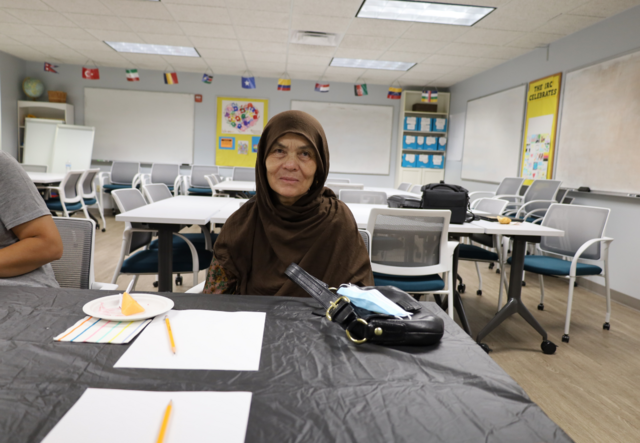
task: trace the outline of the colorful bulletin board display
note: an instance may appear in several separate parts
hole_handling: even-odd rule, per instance
[[[254,167],[257,156],[257,147],[260,137],[268,119],[268,100],[262,99],[233,98],[228,97],[217,97],[216,160],[216,165],[225,166]]]
[[[521,174],[527,185],[531,183],[532,179],[548,179],[552,177],[558,114],[560,97],[561,72],[541,79],[530,82],[527,97],[527,106]]]

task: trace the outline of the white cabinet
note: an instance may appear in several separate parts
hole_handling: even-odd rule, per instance
[[[18,122],[19,140],[18,159],[21,163],[24,157],[25,123],[25,118],[29,117],[42,118],[52,120],[60,120],[60,123],[74,124],[74,109],[73,105],[65,103],[58,103],[31,101],[18,101]]]
[[[446,92],[438,92],[437,112],[421,112],[412,110],[414,104],[421,103],[422,91],[403,91],[402,95],[399,122],[398,158],[396,164],[396,186],[404,182],[415,184],[425,184],[437,182],[444,179],[444,168],[446,149],[439,149],[435,146],[424,144],[418,145],[418,140],[425,144],[425,140],[445,142],[448,131],[450,94]],[[403,167],[403,154],[412,154],[419,158],[419,156],[432,156],[426,167],[423,162],[417,167]],[[421,118],[430,119],[446,119],[446,126],[444,131],[433,131],[429,128],[421,127]],[[405,142],[405,136],[414,137],[416,141],[416,148],[407,148]],[[405,128],[405,117],[412,117],[416,119],[416,127]],[[433,168],[432,163],[442,163],[443,169]]]

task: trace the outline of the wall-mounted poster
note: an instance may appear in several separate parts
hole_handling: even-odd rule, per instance
[[[530,82],[527,98],[527,108],[521,173],[521,177],[525,178],[525,184],[530,184],[532,179],[552,179],[557,122],[559,105],[561,79],[562,73],[554,75]]]
[[[268,119],[268,100],[224,97],[217,97],[217,128],[216,165],[227,166],[255,167],[257,144]]]

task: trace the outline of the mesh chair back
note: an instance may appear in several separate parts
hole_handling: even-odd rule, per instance
[[[193,165],[191,173],[191,186],[197,188],[209,188],[209,185],[205,178],[205,175],[216,174],[219,172],[218,166]]]
[[[85,171],[69,171],[61,183],[61,187],[63,188],[65,196],[65,201],[73,200],[78,201],[80,200],[80,196],[78,192],[78,185],[81,178]]]
[[[421,192],[422,185],[413,185],[410,189],[409,193],[410,192],[416,194],[422,195],[422,190]]]
[[[524,182],[524,178],[514,177],[505,177],[502,181],[496,190],[495,195],[519,195],[520,190]]]
[[[409,183],[404,182],[406,183],[402,183],[398,186],[398,190],[405,191],[409,191],[409,190],[413,184]]]
[[[151,183],[163,183],[169,186],[173,186],[176,179],[179,174],[180,166],[179,164],[169,164],[153,163],[151,171]]]
[[[451,213],[446,210],[413,210],[407,209],[375,208],[371,211],[367,229],[371,234],[371,261],[374,272],[401,275],[430,275],[429,269],[441,273],[444,269],[439,270],[433,269],[439,265],[445,266],[448,236],[448,229]]]
[[[148,201],[151,203],[166,199],[174,197],[173,195],[165,183],[158,183],[156,184],[148,184],[143,186],[144,191],[148,198]]]
[[[369,232],[365,230],[359,230],[359,234],[360,234],[363,240],[369,256],[371,255],[370,245],[371,241],[371,237]]]
[[[114,184],[131,185],[135,176],[140,172],[140,164],[136,162],[113,162],[112,164],[110,176],[110,181]]]
[[[526,203],[535,200],[555,200],[556,195],[561,184],[561,181],[557,180],[552,180],[540,179],[532,182],[524,196],[524,203]]]
[[[503,213],[506,207],[509,202],[507,200],[501,199],[483,198],[479,199],[475,207],[475,210],[485,212],[489,214],[495,215],[499,215]]]
[[[85,174],[81,184],[82,194],[83,198],[88,198],[96,196],[95,189],[95,184],[94,180],[96,175],[100,172],[100,169],[90,169],[86,171],[85,170]]]
[[[330,189],[337,195],[339,195],[340,191],[344,189],[353,190],[362,190],[365,186],[362,184],[340,183],[336,183],[326,182],[325,187]]]
[[[51,262],[55,277],[60,286],[65,288],[90,289],[91,281],[91,269],[93,258],[95,224],[93,220],[62,217],[53,217],[63,242],[63,254],[61,259]]]
[[[558,204],[552,204],[549,208],[541,225],[565,231],[563,237],[557,237],[543,236],[539,247],[544,251],[569,256],[574,256],[578,249],[586,242],[592,239],[601,238],[604,234],[610,211],[606,208]],[[601,256],[601,250],[600,243],[596,243],[588,248],[580,257],[591,260],[599,260]]]
[[[35,172],[46,173],[47,171],[47,165],[41,165],[25,164],[21,164],[22,168],[27,172]]]
[[[121,213],[129,211],[145,205],[147,204],[143,196],[138,189],[122,189],[112,191],[112,195]],[[143,246],[149,244],[152,238],[152,232],[134,232],[132,234],[131,245],[129,249],[129,253],[134,251]],[[141,227],[148,228],[147,226],[139,223],[131,223],[131,227]]]
[[[385,192],[375,191],[370,191],[346,189],[341,189],[339,192],[339,199],[347,203],[376,204],[387,205],[387,195]]]
[[[326,183],[350,183],[350,179],[345,179],[331,178],[327,178]]]
[[[252,182],[256,181],[255,176],[255,169],[253,168],[234,167],[233,171],[232,180],[235,181],[248,181]]]

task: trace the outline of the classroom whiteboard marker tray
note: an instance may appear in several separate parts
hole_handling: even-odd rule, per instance
[[[83,310],[86,314],[96,318],[113,321],[134,321],[148,319],[165,313],[169,311],[173,308],[174,304],[172,300],[162,296],[151,294],[140,293],[130,294],[145,310],[140,313],[128,316],[123,315],[119,307],[119,300],[120,294],[112,295],[103,297],[90,301],[83,306]]]

